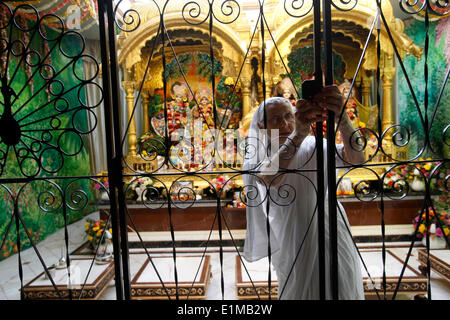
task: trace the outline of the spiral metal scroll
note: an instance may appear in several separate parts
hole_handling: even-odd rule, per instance
[[[358,3],[358,0],[339,0],[339,4],[335,3],[338,1],[331,1],[332,6],[338,10],[341,11],[350,11],[355,8]]]
[[[0,121],[0,175],[3,171],[10,153],[15,154],[22,176],[34,177],[40,174],[56,174],[63,168],[65,157],[71,157],[80,153],[84,146],[82,136],[91,132],[95,127],[88,129],[81,127],[80,122],[88,113],[96,119],[92,110],[102,103],[103,96],[101,87],[93,81],[99,71],[99,65],[92,56],[84,54],[85,44],[83,36],[77,32],[64,30],[64,22],[57,16],[52,14],[41,17],[34,7],[27,5],[18,6],[12,11],[4,2],[0,8],[8,16],[7,25],[0,25],[0,56],[3,63],[0,72],[1,87],[0,102],[3,111]],[[94,63],[95,69],[94,76],[89,79],[80,74],[77,68],[86,59]],[[100,93],[98,101],[87,103],[83,97],[85,90],[92,88]],[[22,67],[26,74],[24,86],[15,82],[18,72]],[[61,58],[65,64],[57,68],[51,61],[52,54]],[[51,32],[46,30],[46,22],[50,19],[56,20],[58,24]],[[21,15],[30,9],[33,13],[27,23],[22,22]],[[69,95],[76,95],[77,105],[70,105]],[[42,53],[38,43],[49,44]],[[15,69],[8,67],[13,60],[17,61]],[[76,41],[80,44],[74,47],[72,41]],[[15,35],[23,35],[22,40]],[[33,84],[42,83],[40,87]],[[63,76],[64,72],[70,76]]]
[[[357,199],[363,202],[369,202],[374,200],[378,198],[382,193],[382,187],[378,184],[375,185],[368,180],[362,180],[354,184],[353,189],[354,194]],[[351,174],[352,171],[356,170],[356,168],[350,168],[340,177],[336,184],[337,188],[341,184],[344,179]],[[380,177],[372,168],[363,167],[359,169],[368,170],[372,176],[377,180],[374,181],[380,181]]]
[[[204,1],[204,7],[208,7],[208,11],[204,14],[204,18],[200,21],[199,18],[202,14],[202,5],[198,2],[194,1],[190,1],[185,4],[182,9],[182,15],[185,22],[192,25],[198,25],[202,24],[209,19],[211,14],[217,21],[223,24],[230,24],[234,22],[239,18],[240,14],[240,8],[239,3],[235,0],[223,0],[218,2],[214,1],[210,2],[208,1]],[[218,13],[215,9],[216,5],[221,7]]]
[[[242,190],[240,194],[240,200],[248,207],[257,207],[262,205],[268,197],[269,195],[267,191],[267,183],[256,174],[252,173],[247,173],[243,175],[244,181],[244,185]],[[262,187],[258,187],[258,183],[260,186]]]
[[[449,0],[433,0],[435,1],[427,0],[399,0],[399,6],[404,13],[414,15],[419,14],[423,14],[427,9],[430,14],[438,17],[442,17],[449,14],[448,6],[449,7]]]
[[[117,12],[120,5],[123,1],[124,0],[120,0],[115,6],[114,11],[115,23],[118,28],[122,31],[127,32],[132,32],[136,30],[140,25],[141,23],[141,19],[138,11],[134,9],[129,9],[124,12],[121,20],[126,27],[124,28],[119,22],[117,18]],[[158,9],[160,8],[157,5]]]
[[[305,4],[305,0],[285,0],[284,3],[284,8],[287,14],[292,17],[296,18],[300,18],[305,16],[310,13],[313,7],[313,2],[311,1],[310,0],[311,4],[310,6]]]

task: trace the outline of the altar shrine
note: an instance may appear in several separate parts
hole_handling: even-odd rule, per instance
[[[153,174],[153,185],[143,197],[128,186],[127,195],[131,201],[136,200],[142,203],[142,210],[154,209],[145,203],[166,199],[190,201],[195,208],[201,200],[213,199],[215,187],[227,208],[241,206],[241,226],[245,226],[245,196],[242,192],[243,182],[240,173],[245,149],[244,144],[253,111],[266,98],[273,96],[284,96],[294,103],[301,97],[301,81],[313,78],[312,25],[312,13],[301,19],[295,19],[287,14],[282,5],[270,0],[265,6],[268,23],[275,37],[251,37],[250,29],[237,27],[253,23],[248,15],[239,15],[237,23],[230,24],[216,23],[211,52],[207,24],[197,24],[176,18],[180,8],[168,5],[165,23],[168,35],[163,48],[159,27],[151,22],[158,16],[153,7],[137,2],[131,7],[140,13],[140,25],[136,30],[136,23],[125,24],[124,28],[133,32],[121,32],[119,36],[119,63],[123,73],[122,85],[126,94],[126,102],[129,126],[127,131],[125,169],[128,174]],[[408,148],[393,140],[396,107],[396,103],[392,98],[395,87],[393,82],[396,71],[393,48],[386,30],[380,33],[381,53],[382,131],[387,130],[380,147],[373,133],[378,131],[376,119],[378,112],[373,85],[376,68],[376,40],[372,34],[358,73],[355,75],[377,4],[364,0],[362,4],[349,12],[333,11],[333,49],[335,82],[347,100],[346,109],[355,128],[364,135],[365,143],[364,153],[369,164],[407,160]],[[376,166],[371,170],[361,168],[348,171],[344,169],[339,170],[338,195],[353,195],[355,186],[362,181],[367,184],[378,179],[387,167]],[[383,2],[384,13],[395,27],[391,31],[402,57],[409,54],[419,59],[424,51],[403,33],[403,21],[395,17],[389,2]],[[263,75],[261,64],[262,58],[260,48],[264,42],[266,48]],[[361,223],[361,209],[349,214]],[[407,217],[395,220],[408,223],[413,213],[408,211]],[[136,118],[136,109],[141,109],[142,118]],[[420,203],[413,201],[414,205],[414,212],[420,208]],[[373,221],[379,210],[373,208],[374,217],[367,220]],[[244,9],[252,9],[250,4],[243,4]],[[338,131],[337,142],[343,142]],[[209,72],[214,65],[214,76]],[[142,131],[137,132],[137,122]],[[221,178],[221,183],[211,182]],[[266,88],[262,89],[263,77]],[[194,175],[201,172],[202,176]]]

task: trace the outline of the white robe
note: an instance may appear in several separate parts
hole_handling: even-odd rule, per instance
[[[282,183],[278,186],[270,186],[270,203],[269,214],[272,262],[278,279],[278,295],[282,294],[281,299],[312,300],[320,298],[319,279],[318,225],[316,172],[300,172],[286,174]],[[359,258],[345,223],[349,226],[343,206],[338,203],[338,250],[339,300],[351,300],[364,299],[363,282]],[[248,262],[256,261],[268,255],[268,242],[266,222],[267,214],[266,210],[267,198],[258,206],[247,208],[247,230],[243,256]],[[295,168],[308,170],[316,169],[315,137],[309,135],[303,142],[291,164],[290,168]],[[330,262],[328,234],[328,214],[327,201],[325,201],[325,221],[326,299],[332,299],[329,266]],[[267,188],[253,178],[249,180],[247,175],[247,180],[255,183],[261,195],[267,194]],[[287,278],[302,242],[304,242],[289,278]],[[326,171],[326,140],[324,140],[324,166]],[[343,145],[336,145],[338,152],[342,154]],[[327,174],[325,170],[325,191],[327,186]],[[287,198],[282,198],[288,194],[282,192],[291,192]],[[341,162],[337,156],[337,166]],[[305,240],[304,238],[309,226],[309,230]],[[259,200],[264,199],[263,195]]]

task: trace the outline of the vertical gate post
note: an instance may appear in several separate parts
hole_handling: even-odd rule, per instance
[[[118,77],[118,70],[116,56],[115,31],[115,20],[112,0],[101,0],[99,3],[99,17],[102,63],[104,97],[105,113],[105,128],[107,132],[106,139],[108,153],[111,155],[107,157],[108,175],[110,183],[110,208],[113,236],[113,241],[115,268],[115,281],[117,300],[127,300],[131,299],[129,268],[128,245],[125,196],[123,190],[123,167],[122,165],[123,153],[121,142],[119,94]]]
[[[323,140],[323,122],[316,122],[317,166],[317,192],[318,214],[318,240],[319,262],[319,276],[320,300],[326,300],[325,289],[326,285],[325,268],[325,210],[324,203],[325,199],[324,182],[324,163]],[[322,83],[321,54],[321,39],[322,41],[321,30],[320,0],[313,0],[313,27],[314,67],[314,78],[317,82]]]
[[[335,156],[336,152],[335,139],[335,116],[334,112],[328,110],[327,125],[327,167],[328,189],[329,238],[329,247],[331,260],[330,267],[330,275],[332,299],[339,300],[338,277],[338,257],[337,234],[337,210],[336,181],[336,161]],[[331,14],[331,0],[322,0],[323,16],[323,35],[324,39],[325,71],[325,85],[333,85],[333,79],[332,45]]]

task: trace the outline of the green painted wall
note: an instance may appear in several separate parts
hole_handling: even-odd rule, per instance
[[[17,94],[26,86],[13,107],[13,113],[20,106],[24,106],[15,117],[23,126],[23,142],[32,148],[33,141],[40,140],[41,149],[35,153],[41,157],[42,165],[48,172],[39,169],[38,162],[31,160],[24,160],[21,166],[15,154],[9,150],[3,169],[2,178],[24,177],[24,173],[30,175],[39,172],[35,177],[56,177],[90,175],[90,165],[86,136],[72,133],[62,129],[73,128],[73,122],[79,130],[87,130],[86,110],[80,110],[81,102],[85,102],[84,90],[78,90],[82,82],[75,77],[74,73],[81,77],[83,73],[81,60],[71,64],[72,59],[63,56],[57,46],[52,50],[53,42],[49,42],[47,49],[39,36],[32,37],[28,33],[25,37],[33,38],[31,48],[38,51],[42,58],[50,49],[51,53],[51,64],[57,72],[62,71],[55,79],[60,80],[67,92],[54,102],[47,103],[55,98],[44,90],[38,92],[40,88],[46,85],[47,81],[37,74],[32,78],[34,83],[26,85],[30,73],[37,67],[25,68],[22,63],[13,79],[11,86]],[[18,198],[18,209],[33,240],[40,241],[64,226],[62,199],[61,192],[51,183],[44,180],[28,183]],[[68,206],[65,205],[68,223],[78,220],[94,209],[86,201],[94,199],[89,189],[89,179],[83,179],[71,185],[74,192],[66,192]],[[13,212],[13,201],[4,187],[0,187],[0,246],[4,238]],[[0,248],[0,260],[17,252],[17,230],[14,220],[2,248]],[[81,50],[82,46],[79,38],[75,36],[66,36],[61,44],[68,54],[76,54],[75,50]],[[19,230],[22,249],[30,247],[30,242],[22,225]],[[42,150],[51,145],[58,145],[58,139],[63,151],[68,154],[61,157],[58,153]],[[46,143],[42,143],[42,131],[32,131],[50,127],[56,124],[55,130],[50,130],[51,135]],[[9,72],[11,78],[21,58],[12,58],[9,64]],[[4,184],[16,197],[23,184]],[[63,190],[74,179],[66,180],[51,179]],[[14,29],[13,38],[25,39],[23,33]],[[51,29],[46,29],[47,37],[54,38],[57,34]],[[6,154],[6,146],[2,142],[0,149]],[[58,91],[60,85],[55,84],[53,90]],[[33,146],[39,150],[39,143]],[[25,149],[23,143],[19,146]],[[65,68],[70,63],[69,67]]]
[[[428,116],[430,120],[449,65],[450,50],[447,33],[449,32],[450,23],[450,17],[430,22],[429,31],[428,75]],[[409,157],[411,158],[418,154],[419,150],[423,146],[425,134],[418,113],[417,109],[403,73],[398,66],[398,100],[399,122],[408,128],[412,134],[411,141],[409,145]],[[442,96],[438,110],[430,132],[430,137],[435,153],[427,152],[421,155],[421,157],[443,157],[445,152],[449,157],[448,148],[444,148],[442,137],[443,130],[450,122],[449,101],[450,103],[450,90],[448,85],[447,85]],[[412,56],[406,56],[404,60],[404,65],[420,106],[420,110],[424,113],[425,85],[424,71],[425,61],[425,56],[423,55],[420,60]],[[419,46],[424,47],[425,43],[425,25],[423,21],[419,21],[415,19],[411,19],[405,22],[405,33],[409,37]]]

